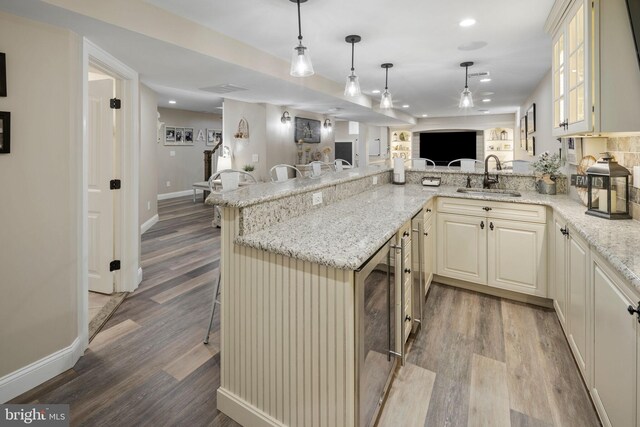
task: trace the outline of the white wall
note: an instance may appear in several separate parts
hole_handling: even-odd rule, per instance
[[[0,241],[3,249],[0,258],[0,377],[71,345],[77,336],[78,242],[81,227],[80,184],[82,165],[81,40],[69,31],[0,13],[0,51],[6,52],[8,96],[0,99],[0,111],[11,111],[11,154],[0,154]]]
[[[192,183],[206,180],[204,173],[204,151],[213,149],[213,146],[206,146],[206,142],[197,140],[198,130],[204,130],[206,140],[206,128],[222,129],[222,119],[220,115],[159,107],[160,121],[171,127],[188,127],[194,129],[194,144],[181,146],[169,145],[164,145],[164,139],[156,144],[157,160],[157,190],[159,194],[173,193],[192,189]],[[166,186],[168,181],[170,185]]]
[[[525,115],[529,107],[534,103],[536,104],[536,130],[533,135],[535,138],[535,152],[536,156],[545,151],[553,153],[557,153],[561,145],[552,134],[552,74],[550,70],[542,79],[537,86],[534,91],[520,107],[520,116]],[[533,161],[536,157],[529,156],[527,152],[520,148],[520,136],[519,117],[518,120],[518,126],[515,132],[514,138],[515,152],[515,159]]]
[[[140,89],[140,174],[139,184],[140,186],[139,195],[139,224],[142,225],[157,214],[158,174],[157,149],[157,125],[158,121],[157,100],[156,94],[149,88],[141,84]]]

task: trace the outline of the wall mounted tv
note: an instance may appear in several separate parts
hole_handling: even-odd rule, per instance
[[[433,160],[437,166],[447,166],[449,162],[456,159],[465,158],[476,159],[476,131],[458,131],[456,132],[426,132],[420,133],[420,148],[419,157]]]
[[[636,49],[636,53],[639,65],[640,65],[640,51],[638,50],[640,45],[640,0],[626,0],[627,7],[629,14],[632,32],[634,39]]]

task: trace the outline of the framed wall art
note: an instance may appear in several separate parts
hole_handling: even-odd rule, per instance
[[[6,154],[10,152],[10,112],[0,112],[0,153]]]
[[[295,117],[295,127],[294,142],[298,143],[297,142],[301,140],[306,143],[320,143],[321,133],[321,122],[318,120]]]
[[[206,145],[209,146],[214,146],[218,145],[218,143],[222,142],[222,131],[217,129],[207,129],[206,135]]]
[[[192,145],[194,142],[194,129],[192,128],[184,128],[184,132],[183,143],[186,144]]]
[[[175,144],[176,139],[175,136],[175,127],[166,126],[165,129],[165,145],[171,145]]]
[[[184,128],[175,128],[175,143],[178,144],[182,144],[184,141]]]
[[[536,114],[535,103],[533,103],[529,108],[527,111],[527,133],[528,135],[533,134],[536,130]]]
[[[520,122],[520,145],[521,149],[526,150],[527,150],[527,116],[525,115],[521,117]]]
[[[530,156],[535,156],[535,136],[529,136],[527,139],[527,151]]]
[[[7,89],[6,68],[6,57],[5,53],[0,53],[0,97],[6,97],[7,95]]]

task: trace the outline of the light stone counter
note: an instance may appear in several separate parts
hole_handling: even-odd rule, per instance
[[[620,273],[640,291],[640,223],[632,220],[612,221],[585,215],[586,207],[563,195],[548,196],[532,192],[522,192],[522,197],[507,197],[487,195],[470,195],[456,192],[457,187],[445,186],[430,188],[414,185],[397,186],[393,185],[384,185],[322,208],[274,225],[263,230],[237,237],[236,243],[320,264],[347,270],[356,270],[390,238],[394,235],[401,225],[414,216],[428,200],[434,197],[450,197],[503,202],[538,204],[549,206],[558,213],[609,262]]]

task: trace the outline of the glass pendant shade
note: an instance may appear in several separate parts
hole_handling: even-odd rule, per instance
[[[393,108],[393,103],[391,94],[386,88],[385,90],[382,94],[381,98],[380,107],[382,109],[389,109]]]
[[[472,99],[472,94],[468,87],[465,87],[461,95],[459,104],[459,108],[470,108],[474,107],[473,98]]]
[[[294,51],[292,56],[290,74],[295,77],[305,77],[313,75],[314,71],[310,56],[307,48],[300,43],[300,44],[294,48]]]
[[[356,97],[361,95],[361,91],[358,76],[352,74],[347,77],[345,89],[344,94],[345,96]]]

